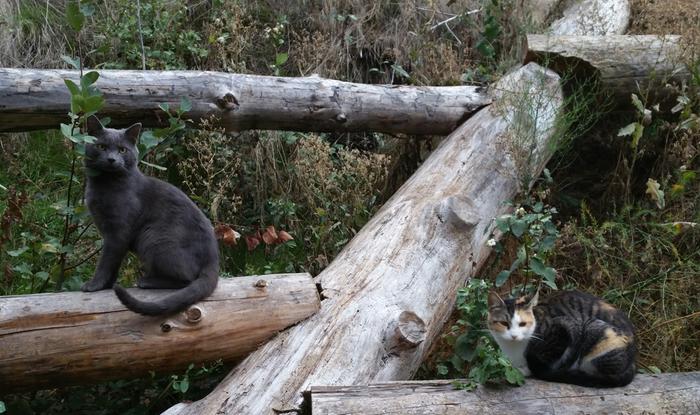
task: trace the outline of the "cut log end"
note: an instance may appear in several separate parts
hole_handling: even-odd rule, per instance
[[[425,340],[426,334],[426,326],[424,321],[417,315],[413,312],[409,311],[403,311],[399,317],[398,324],[395,329],[394,338],[397,346],[401,349],[412,349],[418,346]]]

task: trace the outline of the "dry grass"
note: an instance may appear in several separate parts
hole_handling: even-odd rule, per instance
[[[0,0],[0,67],[47,68],[65,67],[59,56],[66,54],[68,40],[63,22],[64,18],[64,1],[14,0]]]
[[[630,26],[628,30],[628,34],[655,34],[659,35],[670,34],[676,34],[696,37],[700,28],[700,3],[696,0],[631,0],[631,19]]]

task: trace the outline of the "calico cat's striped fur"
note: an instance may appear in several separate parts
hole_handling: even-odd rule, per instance
[[[636,347],[633,326],[625,314],[601,299],[589,294],[577,291],[564,291],[555,293],[545,301],[538,303],[538,295],[504,300],[494,292],[489,293],[488,328],[503,351],[525,375],[551,381],[598,387],[613,387],[626,385],[632,381],[636,371],[635,363]]]

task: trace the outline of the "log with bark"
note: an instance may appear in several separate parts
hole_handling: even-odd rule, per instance
[[[638,375],[630,385],[621,388],[599,389],[528,379],[523,387],[481,387],[471,392],[454,388],[451,381],[394,382],[390,383],[358,386],[330,387],[313,387],[305,396],[305,407],[312,408],[311,415],[363,415],[386,414],[418,415],[507,414],[511,415],[550,414],[566,415],[581,414],[616,414],[625,415],[648,414],[700,414],[700,372],[654,374],[652,375]]]
[[[189,98],[193,108],[185,115],[195,120],[212,116],[219,118],[221,126],[230,131],[254,129],[310,131],[370,131],[424,135],[447,135],[479,108],[489,103],[488,95],[482,88],[470,86],[430,87],[361,84],[325,79],[316,76],[293,78],[196,71],[161,71],[99,70],[100,76],[95,85],[104,95],[106,102],[99,115],[111,117],[113,126],[124,126],[140,121],[146,126],[167,125],[168,117],[158,106],[164,102],[176,108],[183,96]],[[58,128],[60,122],[68,122],[70,96],[63,79],[78,80],[78,71],[61,70],[12,69],[0,69],[0,132]]]
[[[630,7],[629,0],[566,0],[560,4],[566,7],[561,18],[553,22],[548,32],[552,35],[595,35],[600,36],[621,34],[625,33],[629,23],[630,13]]]
[[[558,76],[534,64],[529,64],[501,80],[495,88],[497,103],[479,112],[446,138],[417,171],[347,245],[337,257],[316,279],[322,289],[321,310],[309,319],[280,334],[241,362],[207,398],[191,404],[172,407],[167,414],[269,414],[299,408],[301,392],[313,385],[359,384],[411,378],[454,307],[456,292],[487,258],[491,249],[486,245],[494,216],[508,209],[502,202],[511,199],[522,189],[523,179],[541,171],[550,154],[555,122],[563,100]]]
[[[166,317],[148,317],[135,314],[124,307],[111,290],[91,293],[73,292],[0,297],[0,390],[2,394],[15,391],[100,382],[146,375],[151,371],[165,372],[185,369],[191,363],[213,362],[220,359],[228,363],[241,358],[278,332],[310,316],[318,310],[320,301],[317,289],[309,274],[281,274],[222,279],[213,295],[181,313]],[[134,294],[143,298],[161,297],[171,290],[133,290]]]
[[[677,36],[634,35],[598,36],[564,36],[528,35],[525,62],[536,62],[545,65],[561,74],[570,74],[579,79],[599,81],[600,92],[611,97],[617,102],[630,103],[630,97],[632,93],[645,96],[651,101],[661,101],[666,102],[675,95],[675,89],[667,87],[667,83],[681,83],[690,79],[690,74],[683,55],[682,38]]]

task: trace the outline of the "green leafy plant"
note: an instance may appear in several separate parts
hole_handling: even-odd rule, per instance
[[[495,219],[496,229],[505,238],[512,238],[516,244],[516,257],[509,268],[501,271],[496,275],[495,284],[499,288],[515,273],[521,273],[528,283],[534,275],[549,287],[556,289],[556,270],[547,263],[559,235],[559,231],[552,218],[557,212],[556,208],[545,204],[543,200],[529,198],[526,202],[517,207],[513,213],[503,215]],[[493,247],[497,254],[504,254],[504,245],[492,234],[487,244]],[[549,178],[549,172],[545,170],[545,176]]]
[[[460,376],[465,376],[465,380],[456,381],[455,386],[466,389],[474,389],[478,384],[493,383],[507,383],[513,385],[522,385],[524,381],[524,376],[518,369],[514,368],[509,360],[502,352],[488,332],[486,325],[488,309],[487,301],[489,285],[486,281],[472,278],[466,286],[458,291],[456,307],[459,313],[459,318],[456,325],[452,327],[448,340],[453,345],[454,353],[450,360],[437,365],[438,374],[445,376],[453,372]]]
[[[287,61],[289,57],[288,52],[281,51],[281,47],[285,44],[286,28],[289,23],[286,16],[280,16],[274,26],[265,28],[263,37],[270,41],[275,50],[275,56],[274,63],[270,65],[270,69],[272,69],[275,76],[279,76],[281,73],[281,68]]]
[[[64,216],[64,230],[59,242],[55,240],[50,240],[42,245],[45,250],[58,255],[58,274],[55,287],[56,292],[61,290],[69,267],[67,261],[68,255],[72,253],[74,245],[78,243],[85,231],[90,225],[84,222],[86,215],[86,208],[80,204],[79,192],[74,191],[75,179],[77,175],[77,160],[85,154],[85,144],[94,142],[95,138],[83,132],[87,118],[97,113],[104,104],[104,99],[101,93],[94,85],[99,77],[99,73],[95,71],[84,72],[81,58],[74,58],[63,56],[64,61],[80,71],[79,85],[66,78],[65,83],[71,95],[70,124],[61,123],[60,128],[63,137],[69,141],[73,151],[71,165],[68,177],[68,182],[66,198],[55,205],[58,212]],[[86,18],[94,13],[94,8],[89,2],[81,3],[77,1],[69,1],[66,6],[66,19],[71,28],[75,30],[80,52],[81,38],[81,32]],[[41,290],[45,288],[49,280],[45,278]]]
[[[192,24],[192,17],[186,4],[165,0],[151,0],[138,3],[134,1],[114,1],[119,12],[114,15],[104,12],[91,28],[94,32],[92,40],[96,47],[91,57],[105,68],[123,69],[128,68],[142,68],[144,62],[147,69],[182,69],[195,67],[202,64],[209,54],[209,50],[206,46],[206,41]],[[139,23],[139,13],[141,18]]]
[[[620,137],[630,137],[629,147],[631,152],[632,158],[628,169],[625,187],[625,199],[628,203],[631,190],[631,183],[636,163],[640,153],[639,147],[640,141],[644,135],[645,127],[651,123],[652,119],[652,110],[646,108],[640,99],[636,94],[632,94],[631,99],[636,111],[637,120],[627,125],[619,130],[617,135]],[[658,105],[654,108],[658,111]]]
[[[166,150],[175,144],[187,127],[186,120],[183,118],[186,112],[190,111],[192,107],[191,101],[186,97],[181,97],[179,105],[176,109],[171,109],[169,104],[165,103],[159,104],[159,108],[168,116],[168,124],[166,127],[143,131],[140,136],[138,146],[140,163],[164,172],[167,168],[154,162],[147,161],[147,157],[150,156],[159,164],[165,156]]]

